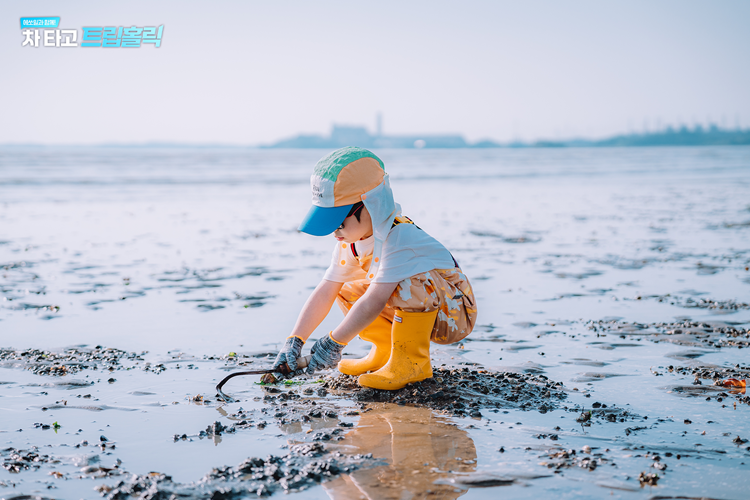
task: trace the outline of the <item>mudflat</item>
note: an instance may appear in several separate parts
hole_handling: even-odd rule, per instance
[[[450,249],[473,284],[479,307],[479,325],[462,343],[432,347],[434,378],[391,393],[360,388],[355,379],[332,371],[271,385],[260,384],[260,377],[236,377],[223,388],[235,401],[222,401],[214,385],[230,372],[270,366],[299,309],[329,263],[333,240],[297,233],[296,226],[309,204],[308,174],[321,152],[236,149],[0,148],[0,498],[239,498],[287,494],[302,498],[540,498],[746,498],[750,482],[750,398],[741,385],[719,385],[726,379],[747,380],[750,367],[750,147],[709,148],[466,150],[377,151],[391,175],[394,194],[405,214]],[[346,356],[361,357],[370,347],[357,339],[344,351]],[[342,319],[335,309],[314,335],[324,335]]]

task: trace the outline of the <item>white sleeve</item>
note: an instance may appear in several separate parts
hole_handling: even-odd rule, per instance
[[[331,263],[323,278],[324,280],[334,282],[343,283],[366,278],[366,273],[361,268],[356,258],[351,252],[350,245],[337,242],[333,250]]]

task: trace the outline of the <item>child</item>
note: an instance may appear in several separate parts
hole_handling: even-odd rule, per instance
[[[428,343],[448,344],[459,341],[470,333],[475,323],[477,310],[469,282],[448,250],[400,213],[400,206],[394,202],[388,176],[380,159],[368,150],[355,147],[346,147],[333,152],[318,162],[311,178],[313,206],[299,227],[299,231],[318,236],[333,234],[336,240],[332,261],[322,280],[305,303],[292,332],[277,357],[274,368],[285,362],[300,375],[296,361],[305,342],[329,312],[335,300],[346,316],[337,328],[314,344],[307,373],[335,366],[343,373],[358,376],[360,386],[389,390],[399,389],[410,383],[433,377]],[[341,360],[341,350],[357,335],[373,344],[367,357],[354,360]]]

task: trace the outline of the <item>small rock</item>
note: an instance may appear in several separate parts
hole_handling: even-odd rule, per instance
[[[639,475],[638,479],[641,485],[645,485],[656,486],[659,479],[660,479],[659,475],[655,473],[651,473],[641,472]]]

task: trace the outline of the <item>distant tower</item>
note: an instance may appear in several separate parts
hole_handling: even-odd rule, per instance
[[[378,137],[382,137],[382,113],[378,112],[376,116],[376,136]]]

